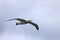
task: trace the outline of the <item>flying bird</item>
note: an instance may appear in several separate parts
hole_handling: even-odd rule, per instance
[[[16,25],[18,25],[22,24],[20,25],[24,24],[28,24],[28,23],[34,26],[35,26],[35,27],[38,31],[39,29],[38,25],[30,20],[23,19],[19,18],[13,18],[15,19],[10,19],[5,21],[17,20]]]

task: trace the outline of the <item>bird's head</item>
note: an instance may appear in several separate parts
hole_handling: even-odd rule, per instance
[[[28,20],[26,21],[31,22],[33,20]]]
[[[33,20],[25,19],[27,22],[31,22]]]

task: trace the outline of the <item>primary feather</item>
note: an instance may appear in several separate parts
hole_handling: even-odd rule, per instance
[[[35,26],[36,29],[39,30],[39,28],[37,24],[32,22],[28,22],[31,24],[34,26]]]
[[[21,21],[26,21],[24,19],[16,18],[7,20],[6,21],[16,20]]]

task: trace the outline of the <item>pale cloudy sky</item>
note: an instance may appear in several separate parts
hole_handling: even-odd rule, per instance
[[[1,35],[0,40],[60,40],[60,10],[59,12],[60,8],[60,1],[58,0],[0,0],[0,33]],[[3,20],[6,20],[13,18],[16,18],[14,17],[29,19],[33,20],[33,22],[37,23],[39,26],[40,30],[38,32],[32,25],[26,24],[28,25],[21,25],[17,26],[15,25],[16,21],[13,21],[7,22]]]

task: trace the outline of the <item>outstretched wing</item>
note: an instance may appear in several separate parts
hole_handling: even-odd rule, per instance
[[[26,21],[24,19],[16,18],[7,20],[6,21],[16,20],[21,21]]]
[[[35,27],[38,31],[39,29],[38,25],[32,22],[28,22],[31,24],[34,26],[35,26]]]

